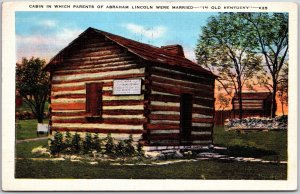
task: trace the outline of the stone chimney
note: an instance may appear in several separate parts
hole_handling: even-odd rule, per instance
[[[161,48],[168,51],[172,53],[180,56],[185,57],[184,54],[184,53],[183,49],[181,45],[167,45],[165,46],[161,46]]]

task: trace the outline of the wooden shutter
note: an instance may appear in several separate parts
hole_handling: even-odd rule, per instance
[[[91,114],[91,116],[96,116],[101,114],[102,106],[102,84],[100,83],[87,83],[86,86],[86,112]]]

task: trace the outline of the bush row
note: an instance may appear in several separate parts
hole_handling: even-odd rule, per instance
[[[15,114],[15,118],[19,120],[35,119],[36,119],[36,117],[32,112],[26,111],[18,112],[18,110]],[[48,118],[49,114],[46,112],[44,112],[44,118]]]
[[[78,133],[76,133],[73,135],[69,132],[65,132],[65,137],[61,132],[56,132],[53,139],[49,139],[50,141],[50,147],[49,147],[51,155],[59,155],[60,153],[71,154],[86,154],[95,151],[99,153],[104,154],[111,156],[119,156],[123,157],[128,156],[143,156],[144,154],[141,143],[138,143],[136,147],[133,144],[133,139],[131,134],[126,140],[121,140],[116,143],[113,137],[109,133],[106,138],[102,139],[99,138],[98,134],[93,134],[93,137],[91,133],[85,133],[85,137],[82,139]]]

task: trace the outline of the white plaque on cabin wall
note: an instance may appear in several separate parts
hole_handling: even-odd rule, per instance
[[[119,80],[114,80],[113,83],[113,95],[137,95],[141,94],[141,79],[121,79]]]

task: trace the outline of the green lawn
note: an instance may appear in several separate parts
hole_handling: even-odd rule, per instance
[[[218,161],[205,161],[187,162],[157,166],[113,166],[106,162],[101,162],[97,165],[93,165],[86,163],[76,163],[68,161],[43,161],[21,160],[16,160],[16,178],[63,178],[106,179],[110,178],[117,179],[243,179],[254,180],[275,179],[277,180],[282,179],[286,179],[286,172],[287,168],[286,165],[280,164],[266,164],[248,163],[234,162],[226,163]]]
[[[32,149],[40,146],[45,147],[48,145],[48,140],[39,140],[41,141],[25,142],[16,144],[16,152],[15,154],[16,158],[31,158],[42,157],[39,155],[31,153]]]
[[[28,105],[23,101],[22,105],[18,107],[16,107],[16,112],[21,112],[26,111],[31,112],[32,111]],[[48,107],[49,103],[47,102],[46,102],[44,107],[44,111],[47,112],[48,111]]]
[[[38,123],[36,119],[31,119],[33,120],[19,120],[17,125],[16,126],[16,136],[17,140],[19,140],[33,138],[37,137],[36,131],[37,129],[37,123]],[[46,119],[44,119],[43,123],[48,123],[48,120]],[[46,136],[41,134],[41,135],[38,136]]]
[[[29,106],[24,102],[23,102],[21,106],[17,107],[16,106],[16,111],[19,112],[21,112],[26,111],[31,112],[31,110]]]
[[[15,174],[16,178],[108,178],[116,179],[127,178],[139,179],[143,178],[150,179],[246,179],[251,180],[270,179],[283,180],[287,178],[287,164],[276,164],[241,162],[228,162],[213,160],[205,161],[187,162],[177,163],[159,166],[124,166],[126,165],[114,166],[108,162],[100,162],[96,165],[92,165],[85,162],[75,163],[68,160],[62,161],[34,161],[27,158],[46,157],[31,153],[32,149],[39,146],[47,146],[47,140],[32,142],[26,142],[17,144],[16,149],[16,168]],[[214,134],[214,142],[216,145],[229,147],[223,154],[228,154],[236,156],[254,157],[272,160],[287,160],[287,155],[286,145],[287,141],[287,135],[285,131],[269,132],[257,132],[245,134],[241,134],[234,132],[226,132],[220,127],[216,127]],[[21,121],[22,128],[31,129],[35,122],[34,120]],[[35,127],[31,134],[35,134]]]
[[[36,131],[37,129],[37,123],[38,123],[36,119],[31,119],[27,120],[18,120],[16,124],[16,139],[19,140],[33,138],[37,137]],[[24,102],[23,102],[22,106],[18,107],[16,107],[16,112],[21,112],[26,111],[31,112],[31,110],[29,106]],[[48,110],[48,102],[46,102],[44,111],[47,112]],[[44,123],[48,123],[48,119],[44,119],[43,122]],[[43,136],[45,135],[40,135]]]
[[[214,129],[214,144],[216,145],[228,147],[231,152],[235,151],[244,155],[248,153],[252,154],[253,157],[257,157],[255,154],[258,154],[258,157],[262,158],[272,160],[287,160],[287,131],[285,131],[251,132],[243,134],[233,131],[224,131],[223,127],[217,126]]]

